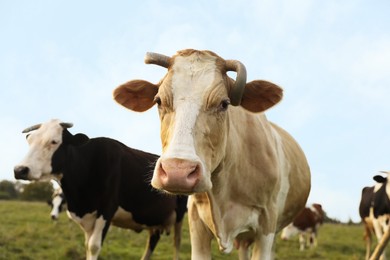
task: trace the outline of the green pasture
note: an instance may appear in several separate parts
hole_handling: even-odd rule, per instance
[[[49,216],[49,206],[41,202],[0,201],[0,259],[14,260],[59,259],[69,259],[76,260],[85,258],[84,247],[84,235],[80,228],[67,218],[66,214],[62,213],[58,222],[53,224]],[[276,253],[275,259],[281,260],[300,259],[342,259],[351,260],[364,259],[363,227],[359,225],[333,224],[324,224],[320,229],[317,249],[300,252],[297,237],[289,241],[281,241],[278,236],[275,249]],[[145,245],[147,232],[136,233],[132,231],[111,227],[104,244],[99,259],[103,260],[132,259],[140,259]],[[153,260],[161,260],[172,259],[172,236],[163,236],[155,250]],[[185,223],[182,237],[181,260],[190,259],[190,245],[187,221]],[[236,251],[229,255],[224,255],[219,252],[214,242],[213,247],[213,259],[237,259]]]

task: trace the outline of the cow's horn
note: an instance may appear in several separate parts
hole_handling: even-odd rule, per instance
[[[73,125],[73,123],[69,123],[61,122],[60,125],[64,128],[71,128]]]
[[[151,52],[147,52],[145,57],[144,62],[147,64],[155,64],[163,67],[168,68],[170,64],[170,57],[160,54]]]
[[[235,71],[237,74],[235,83],[233,88],[231,92],[230,99],[231,105],[236,106],[240,105],[242,97],[246,83],[246,69],[244,65],[240,62],[236,60],[226,60],[226,70],[229,71]]]
[[[390,172],[390,171],[379,171],[382,173],[389,174]]]
[[[23,130],[22,133],[27,133],[40,128],[41,124],[37,124],[32,126],[31,126]]]

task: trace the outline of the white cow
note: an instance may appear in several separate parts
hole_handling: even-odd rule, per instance
[[[240,260],[249,258],[249,246],[253,244],[252,259],[272,259],[275,234],[290,222],[305,206],[310,189],[310,170],[304,154],[300,147],[288,133],[268,120],[262,112],[279,102],[282,97],[282,89],[273,83],[261,80],[246,83],[246,70],[243,64],[234,60],[224,60],[213,52],[188,49],[179,52],[171,58],[160,54],[148,53],[145,61],[168,68],[168,73],[157,85],[143,80],[133,80],[118,87],[113,94],[116,101],[129,109],[140,112],[147,110],[157,103],[161,122],[161,138],[163,152],[156,164],[152,181],[153,187],[175,194],[190,194],[188,209],[192,252],[192,259],[211,259],[211,239],[215,237],[222,252],[229,253],[235,245],[239,248]],[[237,71],[236,80],[229,78],[226,71]]]

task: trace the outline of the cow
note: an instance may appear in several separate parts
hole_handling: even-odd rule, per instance
[[[51,219],[55,221],[58,220],[59,215],[63,210],[66,206],[66,201],[65,196],[61,188],[60,187],[56,189],[55,189],[52,195],[52,196],[51,200],[48,200],[49,207],[50,205],[51,207],[51,211],[50,213]]]
[[[372,178],[377,182],[374,186],[366,187],[362,188],[361,199],[359,206],[359,214],[361,218],[364,225],[364,231],[365,229],[364,237],[366,244],[366,259],[370,258],[372,239],[372,234],[374,233],[379,244],[385,232],[389,229],[390,225],[390,204],[389,193],[390,185],[388,182],[387,178],[380,175],[376,175]],[[385,253],[383,253],[379,259],[386,259]],[[388,172],[382,171],[382,173],[390,173]]]
[[[183,196],[168,196],[152,188],[149,182],[152,168],[158,158],[158,155],[127,147],[122,143],[113,139],[102,137],[90,139],[87,135],[81,133],[73,135],[68,130],[73,124],[54,119],[48,122],[27,128],[23,132],[28,133],[27,138],[30,148],[26,156],[19,164],[14,167],[14,174],[16,179],[31,180],[46,180],[54,178],[59,182],[67,200],[68,208],[68,216],[79,225],[84,232],[85,236],[86,255],[88,260],[97,259],[107,232],[111,223],[116,226],[140,232],[144,229],[149,230],[149,237],[142,259],[149,259],[162,233],[168,233],[174,227],[174,258],[178,260],[182,221],[186,211],[187,197]]]
[[[318,246],[317,240],[317,236],[319,227],[323,224],[324,218],[324,212],[321,204],[314,203],[309,207],[305,207],[294,219],[292,223],[291,223],[282,230],[281,237],[282,240],[287,240],[298,233],[299,235],[300,250],[303,251],[306,245],[311,248]]]
[[[145,63],[159,65],[168,69],[167,73],[157,85],[144,80],[132,80],[117,87],[113,92],[114,99],[121,105],[133,111],[143,112],[157,104],[161,123],[160,134],[162,145],[162,153],[155,166],[151,182],[152,186],[168,193],[189,195],[188,206],[192,259],[211,259],[211,240],[215,237],[222,253],[230,253],[236,245],[241,259],[249,258],[249,246],[253,244],[252,259],[269,259],[273,257],[274,235],[291,221],[305,205],[310,191],[310,170],[302,149],[288,133],[278,126],[268,121],[263,111],[278,103],[282,97],[282,89],[273,83],[263,80],[257,80],[246,83],[246,67],[241,62],[234,60],[225,60],[213,52],[187,49],[178,52],[171,57],[155,53],[147,53]],[[237,73],[235,81],[226,74],[233,70]]]

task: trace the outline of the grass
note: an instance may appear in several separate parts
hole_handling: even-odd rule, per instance
[[[66,214],[62,213],[58,222],[53,223],[49,215],[50,209],[45,203],[37,202],[5,201],[0,201],[0,259],[14,260],[53,259],[59,260],[78,259],[85,259],[84,238],[83,231],[72,221],[68,220]],[[281,241],[278,235],[275,245],[275,260],[309,259],[352,260],[364,259],[365,249],[363,238],[363,227],[359,225],[329,224],[324,224],[319,231],[318,248],[299,252],[299,245],[297,237],[288,241]],[[103,246],[99,259],[103,260],[132,259],[140,259],[145,246],[147,235],[145,231],[138,234],[132,231],[111,227]],[[155,249],[152,260],[165,260],[173,258],[172,241],[172,236],[163,236]],[[182,237],[181,260],[190,259],[190,245],[187,221],[185,222]],[[213,245],[213,259],[237,259],[236,251],[229,255],[224,255],[219,252],[214,240]]]

